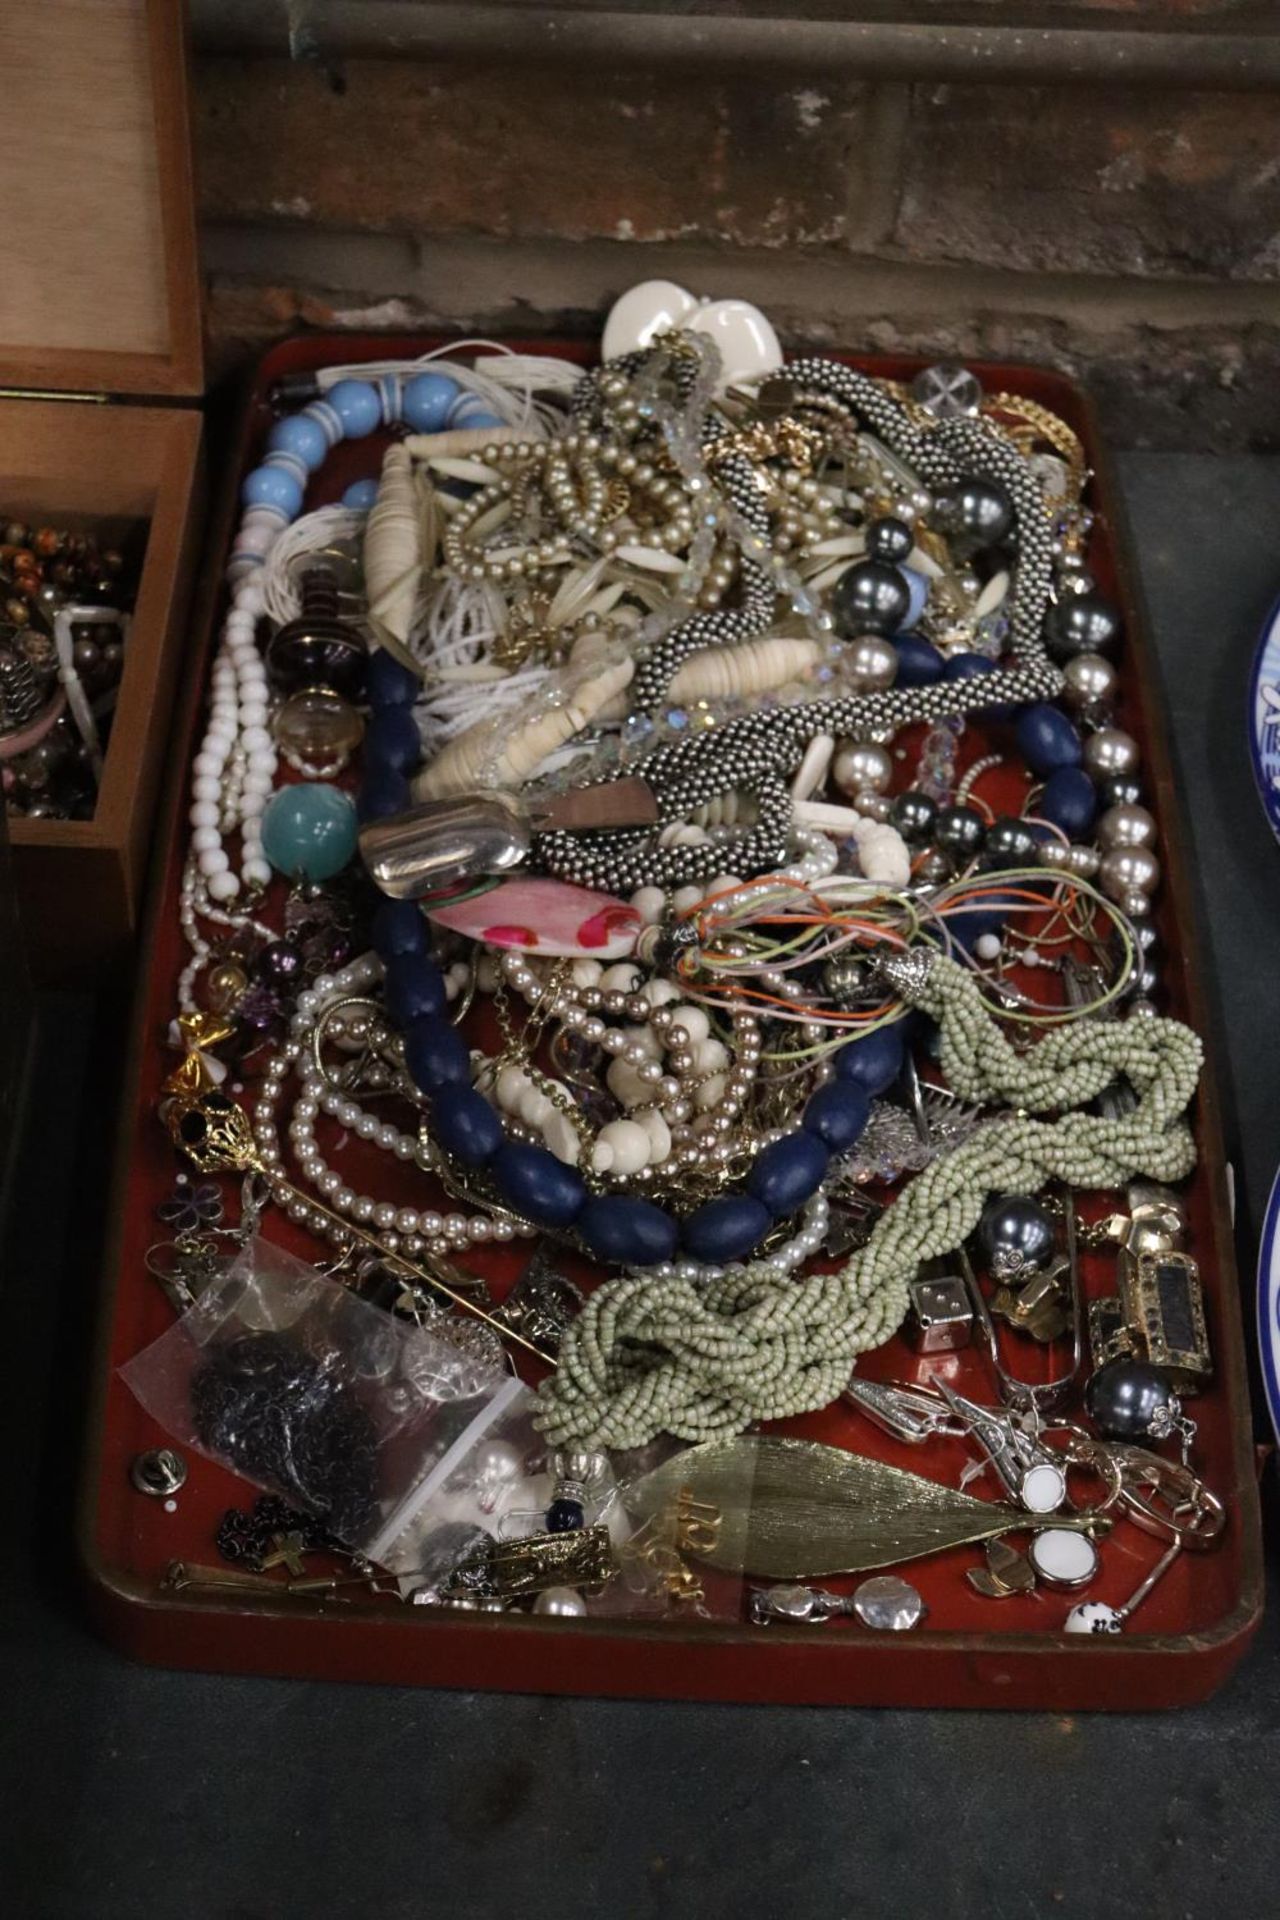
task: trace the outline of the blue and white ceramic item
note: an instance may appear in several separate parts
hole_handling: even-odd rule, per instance
[[[1276,604],[1265,623],[1253,665],[1250,688],[1249,725],[1250,751],[1256,782],[1273,831],[1280,838],[1280,603]]]

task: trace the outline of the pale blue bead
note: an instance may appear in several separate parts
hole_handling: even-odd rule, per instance
[[[346,438],[361,438],[372,432],[381,424],[382,410],[378,390],[370,383],[354,380],[341,380],[329,389],[325,397],[339,418]]]
[[[385,426],[389,426],[400,420],[402,413],[403,380],[401,376],[394,374],[379,376],[376,385],[381,411],[381,423]]]
[[[267,441],[268,451],[289,453],[302,460],[312,472],[321,465],[328,451],[328,439],[321,425],[306,413],[300,413],[280,420],[273,427]]]
[[[349,864],[356,851],[358,823],[354,805],[348,794],[327,783],[296,783],[277,790],[268,803],[262,817],[262,846],[267,858],[276,870],[290,880],[300,875],[314,882],[330,878]]]
[[[370,477],[352,483],[343,493],[341,503],[344,507],[354,511],[368,511],[376,502],[378,491],[378,482]]]
[[[302,508],[303,489],[293,475],[279,468],[263,466],[252,471],[243,482],[241,498],[246,507],[267,506],[277,508],[290,519],[295,518]]]
[[[899,569],[908,587],[910,598],[908,611],[901,623],[900,631],[910,631],[917,623],[923,611],[929,592],[929,581],[924,575],[908,567],[903,567]]]
[[[449,414],[449,426],[474,430],[491,430],[507,424],[484,402],[481,396],[473,392],[468,392],[458,401]]]
[[[323,433],[330,448],[336,446],[343,437],[343,427],[342,422],[333,407],[324,398],[313,402],[304,410],[304,414],[318,425]]]
[[[402,411],[404,422],[412,431],[425,433],[443,430],[461,391],[457,381],[442,373],[423,373],[408,379],[403,390]]]
[[[266,467],[288,473],[305,490],[309,476],[309,471],[304,461],[297,455],[288,451],[277,450],[268,452],[261,464]]]

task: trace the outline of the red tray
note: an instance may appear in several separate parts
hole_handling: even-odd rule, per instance
[[[1217,1095],[1211,1067],[1197,1102],[1198,1171],[1189,1191],[1189,1245],[1203,1273],[1217,1373],[1211,1390],[1196,1401],[1198,1463],[1230,1512],[1226,1537],[1217,1552],[1181,1556],[1137,1617],[1141,1630],[1099,1639],[1061,1633],[1070,1597],[1047,1594],[992,1603],[974,1594],[962,1576],[976,1555],[960,1548],[909,1569],[931,1609],[926,1627],[904,1635],[873,1635],[853,1623],[760,1628],[677,1618],[658,1623],[461,1615],[363,1598],[343,1604],[255,1594],[223,1598],[167,1593],[159,1583],[170,1560],[211,1561],[217,1517],[253,1497],[243,1481],[197,1457],[173,1512],[130,1487],[132,1456],[166,1438],[121,1383],[116,1369],[171,1324],[170,1308],[143,1265],[147,1246],[162,1236],[154,1210],[173,1186],[175,1157],[155,1114],[161,1081],[175,1061],[164,1042],[183,956],[176,909],[184,834],[184,793],[240,480],[272,421],[266,395],[283,373],[429,350],[439,339],[314,335],[278,344],[259,365],[212,536],[170,769],[127,1075],[81,1512],[81,1544],[94,1616],[115,1646],[146,1661],[208,1669],[533,1691],[843,1704],[1137,1709],[1180,1704],[1207,1697],[1239,1661],[1260,1618],[1263,1582],[1250,1415]],[[979,369],[988,388],[1020,391],[1054,410],[1080,434],[1095,475],[1092,564],[1102,587],[1120,600],[1128,624],[1119,722],[1139,737],[1160,823],[1167,879],[1159,903],[1168,1010],[1206,1033],[1191,901],[1180,850],[1185,837],[1144,626],[1093,412],[1084,394],[1064,377],[1034,368],[989,366]],[[960,1459],[898,1447],[850,1409],[836,1407],[782,1429],[851,1446],[954,1481]],[[1104,1550],[1104,1574],[1087,1595],[1119,1603],[1161,1551],[1151,1538],[1124,1526]],[[380,466],[381,445],[375,438],[340,447],[323,469],[306,504],[319,506]],[[919,1363],[897,1340],[865,1362],[865,1371],[909,1379]],[[476,1256],[500,1294],[526,1257],[509,1248]],[[981,1398],[990,1390],[976,1351],[952,1357],[955,1384]],[[841,356],[872,374],[909,379],[918,362]],[[585,346],[537,340],[511,344],[587,362]],[[1109,1264],[1095,1256],[1082,1263],[1087,1290],[1106,1291]],[[967,751],[976,757],[982,737],[971,727]]]

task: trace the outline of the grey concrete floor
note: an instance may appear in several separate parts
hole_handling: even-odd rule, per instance
[[[137,1668],[95,1642],[79,1618],[69,1574],[68,1514],[77,1457],[85,1324],[92,1315],[102,1179],[113,1105],[109,1043],[84,1002],[45,1004],[36,1087],[4,1262],[0,1418],[7,1576],[0,1584],[0,1907],[15,1920],[288,1920],[307,1915],[408,1920],[443,1910],[459,1916],[780,1915],[786,1920],[890,1920],[929,1910],[975,1920],[1065,1915],[1093,1920],[1274,1914],[1280,1906],[1280,1838],[1272,1800],[1280,1751],[1280,1636],[1273,1607],[1250,1659],[1214,1703],[1174,1715],[1077,1718],[609,1703],[207,1677]],[[1244,681],[1259,625],[1280,587],[1280,460],[1141,454],[1121,466],[1162,663],[1203,898],[1199,929],[1226,1039],[1224,1089],[1239,1180],[1242,1269],[1250,1296],[1256,1235],[1280,1144],[1280,858],[1252,789],[1244,743]]]

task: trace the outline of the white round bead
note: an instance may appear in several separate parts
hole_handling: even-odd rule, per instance
[[[641,888],[631,896],[630,903],[646,924],[652,925],[661,920],[666,904],[666,896],[662,889],[655,886]]]

